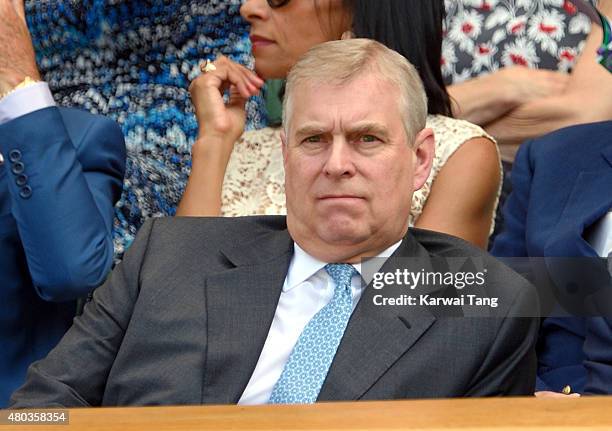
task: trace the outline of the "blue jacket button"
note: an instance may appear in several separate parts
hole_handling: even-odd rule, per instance
[[[32,194],[32,190],[30,186],[29,185],[25,185],[21,190],[19,194],[23,199],[28,199]]]
[[[16,175],[22,174],[24,171],[24,166],[23,162],[17,161],[18,162],[14,162],[12,166],[12,172]]]
[[[16,149],[14,149],[9,152],[9,160],[12,162],[16,162],[20,160],[21,160],[21,155],[22,155],[20,151]]]
[[[24,174],[21,174],[17,176],[16,181],[17,186],[21,187],[22,186],[26,185],[28,177]]]

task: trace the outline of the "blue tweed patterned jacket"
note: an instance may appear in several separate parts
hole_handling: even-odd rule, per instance
[[[197,75],[201,59],[213,58],[220,53],[244,64],[252,64],[247,24],[239,15],[240,0],[26,0],[26,12],[41,71],[59,105],[77,107],[110,117],[121,125],[125,136],[128,155],[123,193],[117,206],[114,227],[115,256],[120,258],[144,220],[150,217],[173,215],[184,189],[191,165],[190,150],[197,133],[197,125],[187,90],[190,80]],[[248,127],[264,127],[265,119],[258,113],[263,112],[263,101],[256,97],[247,104]]]

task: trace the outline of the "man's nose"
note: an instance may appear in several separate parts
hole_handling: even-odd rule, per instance
[[[326,176],[337,178],[354,176],[355,172],[355,167],[353,157],[353,152],[348,142],[342,137],[334,137],[334,140],[327,154],[327,159],[325,163],[324,170]]]
[[[270,9],[268,4],[266,0],[245,0],[240,8],[240,14],[245,20],[251,24],[257,20],[261,20],[266,19],[269,13]]]

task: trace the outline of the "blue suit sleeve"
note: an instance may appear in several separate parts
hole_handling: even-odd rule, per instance
[[[533,169],[530,157],[532,142],[531,140],[520,147],[511,171],[512,191],[503,209],[504,221],[504,227],[502,231],[495,239],[491,252],[494,257],[528,257],[526,234],[527,217],[533,173]],[[536,391],[550,391],[551,389],[546,382],[537,376],[536,381]]]
[[[125,166],[125,145],[121,131],[115,122],[80,111],[59,109],[52,106],[18,118],[0,126],[0,150],[4,156],[11,200],[11,211],[16,222],[34,286],[41,298],[51,301],[64,301],[83,296],[103,282],[112,264],[113,250],[112,236],[113,206],[120,196]]]
[[[523,257],[528,256],[526,240],[526,227],[531,185],[533,170],[530,161],[531,140],[520,147],[511,171],[512,191],[503,209],[504,225],[502,232],[497,236],[490,252],[493,256],[500,257]]]
[[[593,317],[586,319],[586,335],[583,348],[585,353],[586,359],[583,364],[586,370],[587,380],[584,389],[585,394],[604,395],[612,393],[612,355],[610,354],[612,343],[612,319],[603,317]]]

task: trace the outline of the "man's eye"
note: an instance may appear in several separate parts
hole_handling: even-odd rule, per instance
[[[366,142],[374,142],[378,141],[378,138],[372,135],[364,135],[361,137],[361,141]]]
[[[319,135],[314,135],[316,136],[311,136],[305,139],[304,142],[311,143],[317,143],[321,142],[321,136]]]

